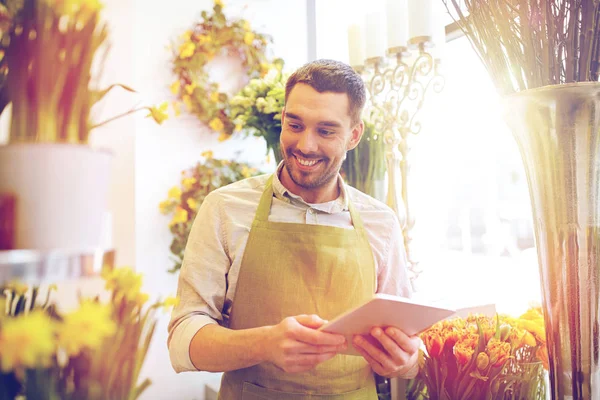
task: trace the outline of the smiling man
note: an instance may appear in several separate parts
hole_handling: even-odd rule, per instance
[[[363,357],[338,354],[348,346],[343,336],[318,331],[325,322],[371,298],[375,292],[406,296],[410,295],[402,236],[397,218],[388,207],[344,183],[339,172],[346,153],[358,145],[364,130],[361,114],[366,96],[362,78],[345,64],[330,60],[318,60],[302,67],[289,77],[286,87],[286,104],[282,114],[281,146],[283,159],[275,174],[249,178],[212,192],[203,202],[189,236],[179,280],[180,304],[174,309],[169,328],[169,349],[172,363],[176,372],[200,370],[224,373],[218,398],[224,400],[247,399],[303,399],[315,395],[328,400],[377,399],[373,372],[386,376],[412,377],[417,373],[418,337],[408,337],[398,329],[374,327],[370,335],[355,337],[353,344]]]

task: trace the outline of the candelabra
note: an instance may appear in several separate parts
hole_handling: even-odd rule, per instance
[[[412,232],[415,222],[409,189],[410,173],[410,153],[412,136],[418,135],[421,130],[419,115],[428,92],[440,93],[443,89],[445,81],[441,73],[441,63],[429,51],[430,40],[426,37],[412,38],[413,53],[406,47],[393,48],[388,50],[389,57],[378,57],[367,59],[363,67],[354,67],[364,78],[368,93],[368,100],[366,108],[366,117],[383,136],[386,144],[386,161],[388,176],[387,203],[397,215],[402,226],[411,282],[415,286],[415,279],[422,272],[411,248]]]

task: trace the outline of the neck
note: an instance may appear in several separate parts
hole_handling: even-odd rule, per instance
[[[307,188],[297,185],[290,176],[286,168],[284,166],[280,173],[279,178],[284,187],[292,193],[302,198],[307,203],[315,204],[328,202],[337,199],[340,195],[340,188],[339,188],[337,176],[335,178],[321,186],[316,188]]]

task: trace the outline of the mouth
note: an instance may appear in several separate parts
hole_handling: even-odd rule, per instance
[[[293,157],[298,168],[303,171],[311,171],[315,169],[321,164],[322,160],[323,159],[310,159],[304,158],[295,154],[294,153]]]

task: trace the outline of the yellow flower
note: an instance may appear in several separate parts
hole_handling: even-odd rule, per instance
[[[111,271],[103,271],[103,277],[106,283],[105,288],[114,292],[117,297],[124,297],[128,300],[135,301],[139,292],[140,292],[142,284],[142,275],[139,273],[136,274],[130,267],[123,267],[121,268],[117,268]]]
[[[193,177],[188,177],[183,179],[182,180],[182,185],[183,185],[185,190],[187,191],[191,189],[193,185],[197,182],[197,179]]]
[[[208,150],[210,151],[205,151],[201,153],[201,156],[207,158],[213,158],[214,154],[213,155],[213,151],[212,151]]]
[[[224,127],[224,125],[222,121],[218,118],[214,117],[209,123],[209,126],[215,131],[219,132],[223,131]]]
[[[179,49],[179,57],[182,59],[186,59],[191,57],[194,53],[196,47],[194,43],[189,41],[182,44]]]
[[[222,8],[224,7],[222,1],[223,0],[215,0],[215,3],[214,1],[215,6],[220,6]]]
[[[185,95],[181,97],[183,102],[186,106],[188,110],[192,110],[193,109],[193,105],[191,97],[189,95]]]
[[[463,366],[469,363],[475,350],[475,347],[473,343],[469,341],[467,342],[463,341],[456,343],[453,349],[453,353],[458,363]]]
[[[150,113],[146,116],[148,117],[152,117],[159,125],[163,123],[168,117],[167,108],[168,110],[168,103],[164,101],[161,105],[153,107],[149,107],[149,109]]]
[[[211,93],[210,98],[211,102],[215,103],[219,102],[219,93],[216,91]]]
[[[141,307],[148,301],[149,297],[150,296],[146,293],[143,293],[141,292],[137,294],[135,301],[138,306]]]
[[[187,30],[181,35],[181,39],[185,42],[189,42],[191,39],[193,34],[192,30]]]
[[[185,86],[185,90],[188,95],[192,95],[197,86],[195,82],[192,82],[192,83]]]
[[[251,176],[252,174],[252,170],[247,166],[245,164],[242,168],[241,173],[243,177],[247,178]]]
[[[252,32],[246,32],[244,36],[244,42],[248,45],[252,45],[252,42],[253,44],[255,38],[255,34]]]
[[[177,201],[180,200],[181,195],[182,193],[181,189],[177,186],[175,186],[171,188],[168,193],[168,197]]]
[[[198,45],[200,45],[200,46],[205,44],[211,42],[211,40],[210,36],[206,35],[198,35],[197,38]]]
[[[178,95],[181,87],[181,83],[178,79],[177,81],[173,82],[170,87],[171,92],[175,95]]]
[[[222,142],[228,140],[230,136],[227,134],[223,132],[219,135],[218,140],[220,142]]]
[[[162,214],[165,214],[169,212],[169,209],[172,204],[173,203],[169,200],[166,200],[159,203],[159,209]]]
[[[494,367],[499,367],[503,365],[507,361],[510,356],[511,347],[509,343],[500,341],[494,338],[492,338],[487,345],[487,353],[489,354],[490,362]]]
[[[65,350],[70,355],[77,355],[85,348],[95,350],[99,348],[104,340],[113,335],[116,331],[116,326],[111,317],[111,307],[89,300],[81,302],[79,309],[64,316],[64,320],[59,329],[58,340],[59,346]]]
[[[264,63],[260,63],[260,73],[263,77],[271,70],[272,66],[271,64]]]
[[[175,307],[179,305],[180,299],[177,297],[170,296],[166,297],[163,303],[163,308],[166,312],[171,307]]]
[[[171,226],[181,223],[184,223],[188,221],[188,214],[187,210],[186,210],[181,207],[177,207],[175,211],[175,213],[170,223],[170,227]]]
[[[3,321],[3,325],[0,330],[0,364],[3,372],[9,372],[18,367],[28,367],[32,368],[49,365],[52,357],[56,350],[54,338],[55,330],[55,322],[43,311],[39,310],[35,310],[27,314],[12,318],[8,318]]]
[[[480,370],[483,370],[487,368],[489,364],[489,359],[488,355],[484,352],[480,352],[477,356],[476,361],[477,368]]]
[[[198,207],[198,203],[195,199],[191,198],[188,198],[187,200],[187,204],[190,209],[195,211]]]
[[[247,31],[249,31],[251,28],[249,21],[245,20],[242,20],[242,28]]]
[[[243,128],[244,127],[240,124],[236,124],[234,130],[237,132],[241,131]]]

